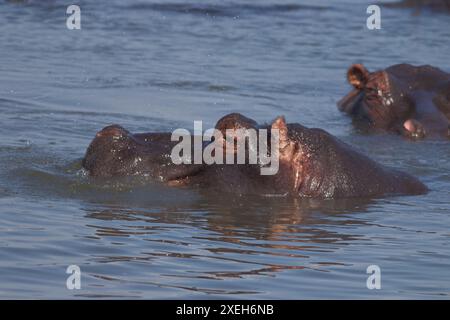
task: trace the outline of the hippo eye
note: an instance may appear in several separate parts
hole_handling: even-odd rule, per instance
[[[366,88],[366,99],[370,101],[371,100],[378,100],[380,95],[380,90],[379,90],[375,88]]]

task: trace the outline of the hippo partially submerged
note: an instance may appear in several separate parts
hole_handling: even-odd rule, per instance
[[[420,181],[405,173],[380,165],[323,130],[307,128],[299,124],[287,124],[283,117],[279,117],[269,125],[259,125],[254,121],[239,114],[230,114],[219,120],[216,126],[218,130],[241,128],[252,129],[270,129],[270,132],[277,132],[279,136],[278,149],[274,150],[273,145],[269,144],[270,153],[278,153],[279,171],[272,175],[261,175],[261,164],[186,164],[176,165],[170,162],[170,150],[174,145],[169,133],[132,134],[117,125],[107,127],[100,131],[90,145],[83,160],[83,167],[93,176],[112,176],[144,174],[163,181],[170,185],[194,186],[220,192],[245,194],[284,195],[319,198],[371,197],[384,195],[411,194],[422,194],[428,190]],[[211,143],[225,145],[229,142],[215,140]],[[224,149],[227,153],[234,153],[236,148]]]
[[[450,117],[450,74],[431,66],[414,66],[407,64],[398,64],[379,71],[369,72],[362,64],[353,64],[347,72],[347,78],[353,89],[350,93],[338,102],[339,109],[349,114],[360,123],[372,128],[396,132],[411,138],[436,137],[450,137],[449,123]]]

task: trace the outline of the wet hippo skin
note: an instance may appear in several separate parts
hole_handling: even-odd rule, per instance
[[[438,137],[448,138],[450,134],[449,130],[450,108],[450,74],[431,66],[414,66],[407,64],[399,64],[374,72],[369,72],[362,64],[353,64],[347,72],[347,78],[353,89],[350,93],[338,102],[338,108],[352,116],[357,122],[371,128],[380,129],[398,133],[411,138]]]
[[[98,132],[93,140],[90,144],[82,161],[82,166],[87,170],[91,176],[108,177],[119,176],[144,175],[156,180],[167,181],[181,178],[185,176],[190,175],[201,169],[202,165],[174,165],[170,157],[170,154],[173,147],[176,143],[171,141],[171,133],[154,133],[132,134],[121,126],[117,125],[110,125]]]
[[[279,129],[280,135],[280,162],[278,174],[271,176],[264,176],[260,175],[258,166],[240,165],[207,166],[195,176],[189,177],[190,183],[209,188],[216,188],[230,192],[249,193],[256,191],[260,194],[279,194],[312,198],[333,198],[366,197],[399,194],[420,194],[426,192],[427,188],[419,181],[410,175],[383,166],[375,162],[325,131],[321,129],[311,129],[296,123],[286,124],[284,117],[278,117],[270,126],[263,125],[259,128]],[[220,120],[217,126],[220,127]]]
[[[174,144],[170,139],[170,133],[131,134],[120,126],[109,126],[99,132],[87,150],[83,165],[92,176],[107,176],[141,174],[146,173],[154,177],[160,176],[167,184],[200,188],[214,192],[220,192],[240,194],[256,194],[319,198],[375,197],[386,195],[412,195],[426,193],[427,189],[420,181],[405,173],[384,166],[375,162],[325,131],[320,129],[311,129],[295,123],[287,124],[283,117],[279,117],[270,124],[259,125],[254,121],[236,113],[225,116],[217,122],[216,128],[220,130],[240,128],[277,129],[279,133],[279,171],[274,175],[261,175],[260,164],[244,164],[180,165],[178,170],[176,165],[170,163],[170,151]],[[224,140],[210,143],[225,143]],[[142,160],[136,162],[137,157]]]

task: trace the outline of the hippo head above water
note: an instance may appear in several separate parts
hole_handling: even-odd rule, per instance
[[[267,142],[267,153],[277,156],[270,161],[278,161],[277,170],[269,175],[261,175],[261,166],[267,166],[261,162],[238,164],[172,164],[170,153],[175,144],[171,139],[171,133],[158,133],[132,134],[118,125],[109,126],[98,132],[88,148],[82,164],[91,176],[113,176],[144,175],[174,186],[185,186],[198,187],[205,190],[222,193],[277,195],[316,198],[334,198],[369,197],[398,194],[422,194],[428,189],[418,180],[407,174],[380,165],[333,136],[321,129],[308,128],[296,123],[286,123],[284,117],[278,117],[270,124],[258,124],[253,120],[236,113],[221,118],[216,125],[218,131],[227,133],[232,139],[216,139],[201,147],[205,149],[214,145],[225,146],[225,153],[234,154],[237,150],[234,144],[230,146],[230,141],[234,140],[234,133],[241,129],[266,130],[269,134]],[[255,149],[249,141],[249,150]],[[278,138],[275,144],[273,138],[275,134]]]
[[[403,1],[381,3],[386,7],[397,8],[411,8],[415,9],[414,14],[418,14],[421,10],[426,9],[437,12],[450,14],[450,0],[401,0]]]
[[[406,64],[400,64],[375,72],[369,72],[362,64],[354,64],[349,69],[347,73],[348,82],[353,86],[353,90],[337,103],[340,110],[349,114],[361,124],[365,124],[372,128],[386,130],[399,133],[412,138],[422,138],[426,136],[449,136],[450,102],[450,74],[430,66],[421,66],[417,67]]]

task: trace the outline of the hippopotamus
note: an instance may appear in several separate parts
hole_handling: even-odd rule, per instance
[[[274,175],[261,175],[261,163],[247,164],[190,164],[174,165],[170,159],[170,150],[174,145],[169,133],[132,134],[118,125],[109,126],[99,131],[91,143],[82,162],[84,168],[93,176],[112,176],[146,174],[169,185],[184,186],[200,188],[213,192],[243,194],[256,194],[272,196],[288,196],[314,198],[331,198],[376,197],[386,195],[415,195],[424,193],[428,190],[420,181],[410,175],[377,163],[325,131],[317,128],[308,128],[296,123],[286,123],[284,117],[278,117],[272,123],[260,125],[253,120],[242,115],[234,113],[221,118],[215,126],[218,131],[241,128],[250,129],[269,129],[270,134],[278,133],[279,141],[277,151],[270,142],[268,152],[272,153],[277,152],[279,161],[279,169]],[[223,141],[215,140],[209,143],[224,145],[229,144],[228,135]],[[237,149],[229,148],[223,152],[235,153]]]
[[[450,0],[404,0],[399,2],[387,3],[382,4],[387,7],[400,8],[412,8],[418,10],[427,9],[438,12],[450,13]]]
[[[354,64],[348,69],[347,76],[348,81],[353,87],[352,91],[338,102],[338,108],[352,116],[357,123],[369,128],[399,133],[409,138],[440,137],[450,137],[449,123],[450,115],[450,74],[429,65],[415,66],[408,64],[397,64],[382,70],[370,72],[361,64]]]

